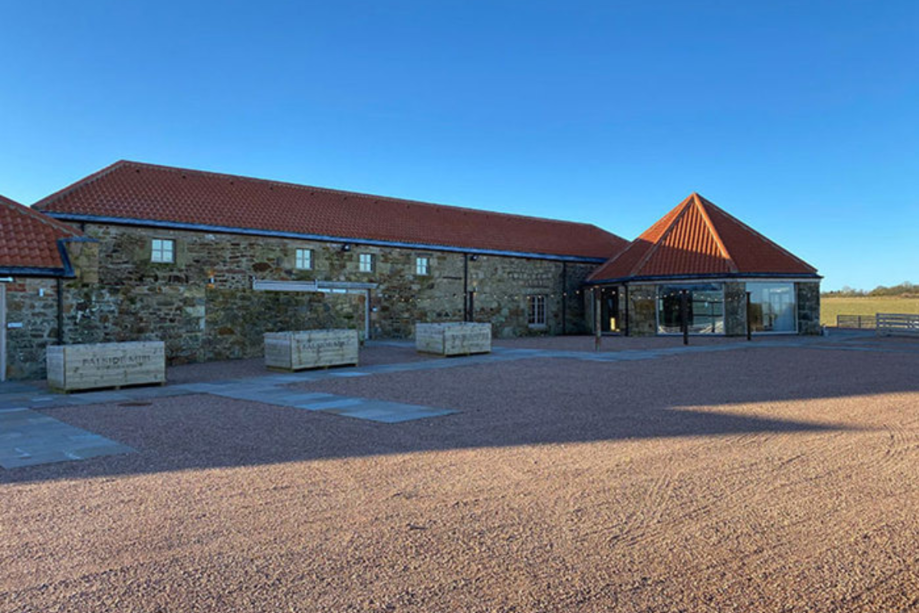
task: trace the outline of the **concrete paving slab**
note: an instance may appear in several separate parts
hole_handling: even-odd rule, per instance
[[[293,405],[297,408],[316,411],[325,411],[334,412],[335,410],[362,405],[366,402],[364,399],[354,398],[347,398],[339,397],[334,400],[323,400],[312,401],[297,405]]]
[[[23,409],[0,411],[0,427],[6,436],[0,438],[0,466],[6,469],[49,463],[133,452],[132,448],[102,436],[60,421],[49,416],[29,409]]]

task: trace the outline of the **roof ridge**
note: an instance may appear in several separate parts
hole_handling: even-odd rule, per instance
[[[316,186],[270,179],[195,169],[141,162],[122,159],[64,188],[37,202],[34,206],[47,206],[50,202],[63,196],[77,188],[87,184],[122,166],[132,166],[236,180],[286,187],[301,190],[314,191],[358,197],[369,200],[381,200],[390,202],[428,206],[486,215],[494,215],[518,219],[526,219],[538,221],[597,228],[621,240],[627,240],[620,236],[589,222],[583,222],[481,209],[403,198]]]
[[[40,212],[6,197],[0,195],[0,203],[10,209],[25,215],[38,222],[75,237],[79,237],[83,235],[80,231],[75,228],[47,216]]]
[[[729,268],[732,272],[738,272],[739,268],[733,258],[706,210],[703,201],[708,202],[701,195],[694,191],[691,195],[702,217],[705,224],[716,243],[724,258],[727,260]]]
[[[636,276],[643,266],[650,260],[651,256],[657,252],[660,246],[673,231],[677,224],[689,209],[692,199],[692,195],[685,199],[674,208],[681,208],[677,215],[671,220],[663,233],[652,243],[650,248],[639,261],[630,271],[630,276]]]
[[[79,188],[84,186],[106,175],[120,167],[131,162],[123,159],[115,162],[99,170],[73,182],[32,204],[35,209],[41,211],[51,202],[60,198]]]
[[[818,270],[815,267],[792,253],[776,242],[770,239],[764,235],[710,201],[699,195],[702,200],[722,215],[733,221],[752,234],[769,245],[773,246],[791,258],[815,272]]]

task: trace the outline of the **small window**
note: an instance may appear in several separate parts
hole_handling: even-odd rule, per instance
[[[429,257],[416,257],[416,275],[423,276],[429,275],[430,268]]]
[[[170,239],[152,239],[151,260],[152,262],[161,263],[173,263],[175,260],[175,241]]]
[[[546,326],[546,295],[532,295],[528,297],[528,325],[533,327]]]
[[[295,265],[297,269],[304,270],[308,270],[312,269],[312,250],[308,249],[296,249],[296,261]]]
[[[359,256],[359,268],[360,272],[374,272],[374,255],[369,253],[360,253]]]

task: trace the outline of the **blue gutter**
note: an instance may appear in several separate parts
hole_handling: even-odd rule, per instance
[[[824,278],[816,273],[795,274],[789,273],[723,273],[719,274],[690,274],[624,277],[587,281],[585,285],[595,285],[615,283],[626,283],[652,281],[693,280],[716,279],[770,278],[781,279],[820,279]]]
[[[32,276],[57,277],[68,276],[65,268],[24,267],[0,267],[0,275],[21,276]]]
[[[379,240],[371,239],[300,233],[177,222],[79,214],[42,211],[53,218],[66,221],[152,227],[171,229],[249,235],[344,243],[448,252],[525,258],[598,264],[606,262],[608,258],[597,258],[578,256],[567,256],[548,254],[456,247],[455,246]]]

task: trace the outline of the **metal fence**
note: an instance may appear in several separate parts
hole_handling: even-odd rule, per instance
[[[842,328],[875,329],[877,325],[876,316],[872,315],[837,315],[836,327]]]

